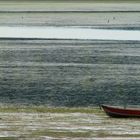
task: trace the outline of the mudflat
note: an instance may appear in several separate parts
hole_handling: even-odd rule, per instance
[[[107,117],[102,111],[96,108],[88,108],[88,106],[94,106],[102,102],[112,104],[114,103],[122,105],[126,101],[131,104],[131,103],[139,105],[140,77],[140,41],[119,41],[97,40],[52,40],[10,39],[0,39],[0,101],[3,105],[0,108],[0,139],[12,140],[27,139],[31,140],[54,139],[66,140],[70,139],[81,140],[92,140],[133,139],[140,139],[140,127],[139,119],[116,119]],[[68,2],[55,0],[57,1],[0,1],[0,26],[31,26],[82,26],[90,28],[126,29],[140,29],[140,5],[139,1],[108,1],[104,0],[100,1],[72,1]],[[70,106],[86,106],[86,108],[79,108],[71,109]],[[57,106],[68,106],[61,108],[54,108]],[[55,107],[47,107],[46,104],[51,106]]]
[[[88,2],[81,1],[77,1],[75,2],[71,1],[67,3],[68,2],[60,1],[52,1],[54,2],[47,1],[43,1],[39,2],[35,1],[26,1],[24,2],[20,1],[16,1],[8,2],[0,1],[0,25],[24,26],[32,26],[36,25],[37,26],[68,26],[66,25],[80,26],[78,25],[85,26],[103,27],[120,28],[132,28],[130,29],[138,28],[138,30],[140,25],[139,14],[140,10],[140,5],[138,1],[128,2],[117,2],[99,1],[101,2],[93,1],[86,1]]]
[[[45,106],[35,106],[29,107],[17,106],[19,107],[11,106],[1,106],[0,119],[0,125],[1,123],[0,132],[0,139],[13,140],[25,139],[28,140],[49,140],[56,139],[60,140],[62,139],[67,140],[72,139],[77,140],[94,140],[98,139],[101,140],[105,139],[109,140],[113,139],[117,140],[122,139],[133,139],[135,140],[139,138],[140,134],[140,130],[139,119],[116,119],[107,117],[102,111],[97,108],[49,108]]]

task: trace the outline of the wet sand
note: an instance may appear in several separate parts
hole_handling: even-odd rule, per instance
[[[0,102],[5,104],[6,103],[31,105],[34,104],[38,105],[42,104],[46,104],[54,106],[71,106],[72,103],[77,106],[81,106],[84,104],[86,106],[93,106],[98,104],[104,92],[105,98],[103,103],[118,104],[123,104],[124,101],[118,95],[120,92],[131,97],[130,104],[133,99],[137,105],[139,104],[140,78],[140,48],[139,50],[140,42],[136,41],[107,41],[96,40],[92,41],[76,40],[34,40],[24,39],[12,40],[8,39],[0,39]],[[31,113],[17,112],[13,111],[12,113],[0,112],[0,139],[15,140],[23,139],[36,140],[50,140],[48,139],[73,140],[98,140],[127,139],[135,140],[140,138],[140,130],[139,119],[115,119],[107,117],[103,112],[97,113]],[[12,2],[4,2],[0,1],[0,25],[15,26],[89,26],[89,28],[106,28],[129,29],[140,29],[140,6],[139,2],[117,3],[87,3],[83,2],[79,3],[71,2],[68,4],[63,2],[59,3],[45,2]]]
[[[14,25],[23,26],[93,26],[97,27],[101,26],[102,27],[107,27],[111,26],[112,28],[115,27],[125,28],[127,27],[128,29],[134,27],[132,28],[140,27],[139,12],[109,12],[93,13],[95,12],[87,13],[83,12],[79,13],[64,13],[66,12],[58,13],[60,12],[54,13],[32,13],[34,12],[28,13],[14,13],[10,12],[12,13],[0,13],[0,25],[7,25],[16,26]]]
[[[19,139],[34,140],[50,140],[54,139],[61,140],[71,140],[69,139],[78,140],[107,140],[114,139],[112,140],[128,139],[135,140],[139,138],[140,134],[140,128],[139,119],[118,119],[110,118],[107,116],[101,111],[98,112],[100,113],[23,113],[25,112],[19,113],[14,112],[12,113],[0,113],[0,137],[4,139],[4,138],[16,140]]]
[[[52,0],[54,1],[43,0],[39,1],[27,0],[23,2],[23,1],[16,0],[10,1],[6,0],[8,1],[0,1],[0,12],[12,12],[17,11],[17,12],[21,11],[25,12],[30,11],[42,11],[47,12],[51,11],[53,12],[58,11],[56,12],[63,11],[90,11],[88,12],[97,11],[135,11],[140,11],[140,7],[139,2],[138,0],[128,1],[127,0],[123,1],[110,1],[106,0],[102,1],[93,1],[89,0],[85,1],[80,0],[76,1],[72,0],[66,2],[61,0]]]
[[[1,40],[0,51],[0,68],[1,77],[0,81],[1,87],[0,86],[1,96],[0,101],[4,103],[5,102],[15,103],[16,102],[24,104],[44,104],[68,106],[73,103],[77,106],[84,104],[85,106],[92,105],[96,105],[99,101],[103,103],[114,103],[123,104],[123,100],[121,100],[120,95],[120,90],[123,85],[123,96],[127,96],[129,94],[132,99],[127,101],[131,103],[139,104],[138,97],[138,92],[134,91],[139,91],[140,77],[139,78],[140,68],[140,61],[139,57],[140,57],[139,41],[102,41],[62,40]]]
[[[1,2],[0,0],[0,25],[17,26],[15,25],[26,26],[80,26],[93,26],[97,28],[103,27],[120,28],[125,28],[129,29],[130,28],[135,29],[135,28],[139,29],[140,25],[140,20],[139,14],[140,10],[140,4],[137,2],[127,2],[117,3],[113,2],[107,3],[87,2],[71,2],[67,3],[63,2],[38,2],[24,2],[17,2],[17,1],[10,3],[12,2]]]

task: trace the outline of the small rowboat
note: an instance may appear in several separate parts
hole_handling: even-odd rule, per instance
[[[140,117],[140,109],[136,108],[123,108],[111,106],[105,105],[101,105],[101,106],[108,116],[113,117]]]

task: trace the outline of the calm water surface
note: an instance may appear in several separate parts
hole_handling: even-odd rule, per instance
[[[75,27],[7,27],[1,26],[0,29],[0,37],[3,38],[35,38],[54,39],[88,39],[92,40],[96,39],[101,40],[140,40],[140,31],[138,30],[116,30],[98,29],[83,28]]]

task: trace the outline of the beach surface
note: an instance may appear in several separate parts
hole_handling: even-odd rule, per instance
[[[119,119],[109,118],[103,111],[93,107],[103,103],[116,105],[124,105],[125,101],[127,104],[140,105],[139,96],[140,86],[140,42],[137,40],[133,41],[127,40],[120,41],[108,40],[93,40],[61,39],[5,38],[0,38],[0,104],[0,140],[77,140],[135,140],[140,139],[140,124],[138,118],[133,118]],[[80,27],[88,29],[109,29],[140,30],[140,1],[121,1],[117,2],[111,1],[103,1],[99,2],[95,1],[69,1],[71,2],[58,1],[0,1],[0,27],[6,26],[9,27],[18,27],[22,28],[39,27]]]

